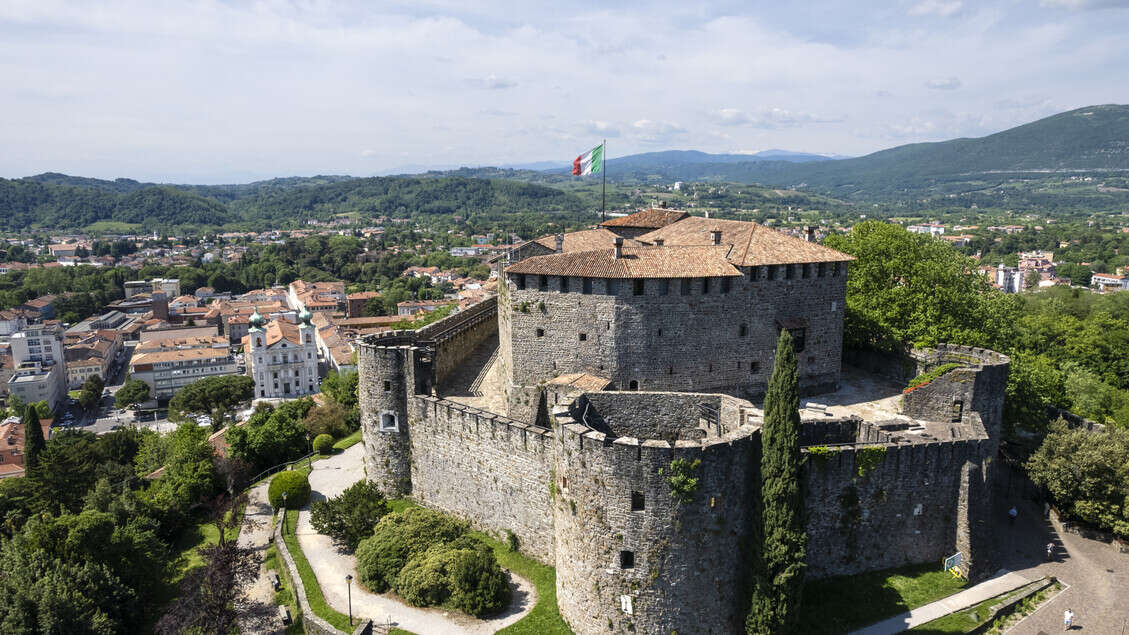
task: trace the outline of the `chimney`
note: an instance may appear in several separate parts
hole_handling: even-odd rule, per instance
[[[722,234],[721,230],[711,230],[712,245],[721,245],[721,238]]]
[[[710,213],[709,211],[705,211],[704,213],[704,217],[708,219],[709,217],[710,219]]]
[[[660,209],[665,209],[669,206],[668,205],[667,201],[661,201],[660,204]]]
[[[815,228],[808,226],[803,226],[804,239],[808,242],[815,242]]]
[[[622,251],[624,239],[617,236],[614,240],[614,258],[619,259],[623,257]]]
[[[563,234],[559,233],[554,236],[555,240],[555,250],[554,248],[555,253],[562,253],[563,249]]]
[[[653,244],[656,246],[663,246],[665,241],[661,238],[655,238]]]

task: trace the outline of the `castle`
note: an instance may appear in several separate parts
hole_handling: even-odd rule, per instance
[[[848,353],[844,370],[843,331],[846,281],[852,257],[816,244],[810,230],[802,240],[750,222],[703,218],[668,209],[651,209],[605,222],[594,229],[550,236],[524,244],[498,263],[498,295],[417,331],[396,331],[368,337],[359,345],[360,397],[367,474],[382,490],[458,516],[497,536],[513,531],[523,552],[556,567],[557,607],[575,632],[740,633],[748,604],[751,538],[760,481],[761,404],[781,328],[794,337],[802,393],[803,483],[810,577],[843,575],[941,559],[960,551],[962,570],[974,580],[993,570],[987,532],[991,503],[992,458],[996,455],[1009,359],[992,351],[947,345],[902,356]],[[936,378],[903,394],[907,379],[932,369]]]

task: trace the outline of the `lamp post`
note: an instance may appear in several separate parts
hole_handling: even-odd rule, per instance
[[[283,491],[282,495],[283,509],[283,514],[282,518],[283,522],[283,531],[285,534],[286,528],[286,514],[287,506],[286,501],[287,497],[287,493]]]
[[[347,574],[346,577],[347,586],[348,606],[348,611],[349,623],[352,627],[351,598],[351,581],[353,578],[351,574]]]

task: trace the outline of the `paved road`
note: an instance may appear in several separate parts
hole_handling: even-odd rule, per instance
[[[510,607],[503,614],[482,621],[454,611],[411,607],[389,596],[370,593],[354,583],[351,590],[353,615],[367,617],[381,624],[390,619],[393,625],[421,634],[466,634],[483,635],[494,632],[522,618],[536,603],[536,593],[532,583],[510,573],[513,596]],[[317,533],[310,524],[308,509],[300,512],[296,531],[300,544],[316,575],[327,602],[343,614],[348,610],[348,589],[344,578],[347,573],[357,577],[355,559],[352,554],[342,550],[327,537]],[[350,485],[363,478],[363,444],[356,444],[341,454],[315,462],[310,477],[314,500],[336,496]]]
[[[1096,635],[1129,635],[1129,554],[1120,554],[1107,545],[1086,539],[1074,534],[1059,534],[1044,516],[1042,504],[1013,494],[1009,497],[1006,489],[1007,475],[1001,470],[997,500],[1001,502],[995,533],[1002,566],[1031,579],[1044,575],[1054,576],[1070,587],[1008,632],[1018,635],[1034,635],[1051,633],[1063,630],[1062,617],[1065,608],[1072,608],[1075,614],[1075,629]],[[1010,504],[1017,504],[1019,518],[1012,527],[1004,517]],[[1045,544],[1055,542],[1054,561],[1045,562]]]

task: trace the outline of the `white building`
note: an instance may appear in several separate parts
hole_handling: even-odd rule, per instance
[[[136,355],[131,359],[130,366],[131,378],[146,382],[150,387],[150,397],[158,399],[169,399],[180,389],[198,380],[213,376],[232,375],[237,373],[237,362],[227,348],[201,347],[158,351]]]
[[[24,402],[29,404],[45,400],[52,411],[58,412],[67,393],[65,384],[66,380],[63,370],[62,361],[49,365],[35,361],[29,361],[16,364],[14,372],[8,381],[9,394],[17,396]]]
[[[1093,273],[1091,279],[1091,286],[1102,292],[1110,291],[1129,290],[1129,277],[1105,273]]]
[[[945,230],[944,225],[937,223],[925,223],[927,224],[912,225],[907,227],[907,231],[914,233],[925,234],[929,234],[935,236],[940,236],[944,234]]]
[[[996,271],[996,284],[1004,293],[1019,293],[1023,287],[1024,281],[1023,279],[1024,273],[1015,267],[1011,267],[1004,265],[1000,265]]]
[[[255,398],[292,398],[316,393],[319,389],[318,362],[318,348],[316,338],[316,328],[311,324],[312,314],[308,308],[301,311],[298,325],[276,320],[269,323],[256,311],[249,319],[250,328],[243,340],[248,372],[255,382]]]

